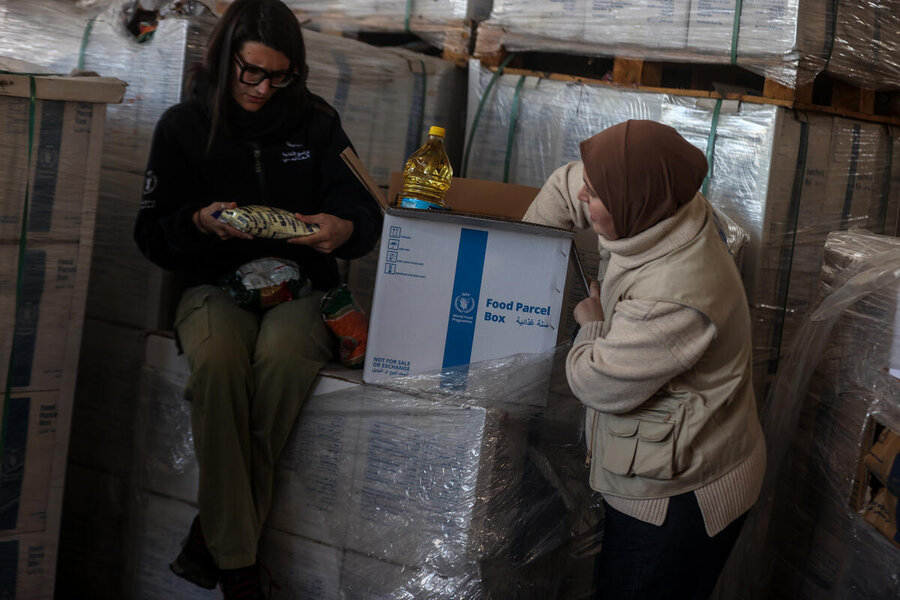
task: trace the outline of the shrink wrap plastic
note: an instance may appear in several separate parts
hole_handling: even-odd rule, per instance
[[[711,0],[682,0],[646,2],[616,2],[589,0],[494,0],[490,18],[478,28],[478,53],[494,51],[502,45],[509,51],[535,50],[586,55],[601,55],[700,63],[734,63],[792,88],[811,81],[822,70],[867,89],[897,89],[900,85],[900,11],[897,1],[817,0],[793,0],[786,2]]]
[[[108,0],[85,5],[57,0],[37,0],[26,2],[0,0],[0,55],[24,58],[57,72],[67,73],[78,67],[121,79],[128,84],[123,102],[109,107],[104,135],[94,251],[91,269],[87,316],[149,330],[163,327],[168,319],[165,294],[168,278],[141,255],[132,237],[153,130],[164,110],[181,99],[183,84],[191,64],[201,58],[212,23],[210,18],[174,13],[161,20],[151,39],[139,44],[125,29],[127,3]]]
[[[900,594],[897,575],[900,562],[900,538],[897,534],[897,469],[900,465],[897,442],[900,426],[900,239],[856,231],[831,233],[827,238],[815,307],[804,321],[762,408],[770,464],[760,500],[751,513],[720,583],[718,598],[897,598]],[[875,441],[892,433],[895,437],[892,451]],[[893,464],[894,477],[884,477]]]
[[[128,2],[103,0],[85,6],[62,0],[37,0],[28,3],[0,0],[0,55],[21,58],[64,74],[78,66],[128,82],[124,103],[110,106],[104,140],[97,227],[87,315],[150,330],[169,327],[168,277],[141,255],[131,237],[139,202],[144,171],[155,125],[165,109],[181,100],[191,65],[202,60],[207,40],[215,21],[198,3],[185,3],[193,9],[174,12],[175,2],[156,2],[161,18],[155,32],[145,43],[139,43],[124,30]],[[465,85],[465,71],[446,61],[401,49],[376,48],[356,41],[308,31],[304,32],[310,72],[309,87],[339,111],[345,131],[378,184],[387,186],[389,173],[401,169],[408,155],[420,146],[429,125],[440,124],[448,130],[448,153],[457,165],[461,154]]]
[[[470,61],[467,134],[461,176],[540,187],[557,167],[580,159],[578,143],[603,129],[629,119],[651,119],[670,125],[706,154],[711,167],[705,194],[715,208],[729,217],[750,236],[739,260],[753,320],[756,397],[762,398],[768,381],[774,376],[780,354],[810,302],[821,263],[822,248],[827,232],[859,225],[877,233],[895,233],[900,205],[900,150],[895,131],[886,126],[834,116],[797,112],[777,106],[625,90],[612,86],[569,82],[506,74],[495,79],[495,74],[475,61]],[[584,256],[585,265],[597,262]]]
[[[490,14],[492,0],[339,0],[325,3],[312,0],[284,0],[286,4],[297,14],[301,21],[309,21],[309,27],[327,29],[338,29],[350,31],[412,32],[433,46],[446,49],[462,55],[468,54],[471,22],[485,20]]]
[[[273,503],[259,553],[285,597],[336,598],[591,598],[594,554],[602,527],[602,508],[588,487],[583,444],[583,408],[568,391],[564,373],[565,345],[543,355],[520,355],[470,365],[467,390],[452,393],[441,389],[442,372],[394,379],[383,385],[360,385],[308,398],[276,467]],[[145,366],[136,438],[138,514],[133,535],[138,597],[156,598],[173,583],[166,567],[195,514],[196,478],[188,404],[183,397],[185,375]],[[516,396],[548,385],[530,375],[550,362],[555,367],[547,407],[539,409],[516,404]],[[175,527],[169,515],[180,515]]]
[[[426,141],[429,125],[440,125],[447,130],[446,147],[454,168],[458,165],[462,149],[466,86],[465,71],[450,62],[399,48],[378,48],[356,41],[304,29],[304,35],[310,72],[308,84],[309,89],[323,98],[337,110],[344,128],[362,161],[378,184],[387,187],[391,171],[401,171],[406,159]]]

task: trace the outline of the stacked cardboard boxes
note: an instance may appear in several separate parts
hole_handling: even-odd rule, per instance
[[[53,594],[70,428],[91,257],[106,103],[120,102],[126,86],[119,80],[95,77],[75,78],[1,74],[0,79],[0,127],[5,132],[0,146],[0,347],[2,406],[0,501],[0,595],[24,599],[51,599]],[[34,73],[37,67],[10,66],[0,58],[0,70],[19,69]]]
[[[408,156],[424,144],[430,125],[439,125],[447,129],[447,150],[453,165],[458,166],[462,151],[466,87],[465,70],[451,63],[434,57],[399,48],[377,48],[352,40],[304,29],[307,59],[310,70],[308,85],[311,91],[321,96],[340,113],[342,124],[358,155],[379,186],[388,186],[390,172],[402,169]]]
[[[477,404],[455,394],[438,395],[415,393],[408,381],[394,380],[391,388],[337,381],[345,374],[325,372],[302,412],[277,466],[273,504],[261,545],[260,555],[286,596],[309,598],[374,598],[400,595],[434,598],[479,597],[488,585],[478,566],[489,557],[509,563],[509,555],[545,554],[557,550],[569,535],[569,512],[561,498],[585,497],[584,485],[566,469],[578,460],[550,454],[546,448],[562,449],[563,442],[550,443],[549,431],[567,431],[569,441],[577,434],[580,414],[572,397],[556,396],[551,408],[525,408],[515,402],[516,389]],[[183,597],[196,591],[170,574],[165,564],[173,558],[196,510],[196,472],[190,427],[189,406],[182,397],[187,370],[175,355],[174,341],[150,336],[149,341],[163,350],[150,352],[142,376],[136,469],[137,509],[131,532],[135,598],[158,598],[162,593]],[[496,375],[499,369],[529,371],[533,363],[493,365],[488,373]],[[596,513],[577,526],[593,532],[597,524]],[[538,432],[546,432],[543,446],[537,442]],[[531,465],[533,480],[523,477]],[[554,507],[551,513],[538,500]],[[590,590],[589,575],[582,583]]]
[[[440,2],[429,0],[341,0],[325,3],[308,0],[285,0],[287,4],[308,27],[324,31],[402,33],[413,33],[433,46],[457,56],[465,56],[469,54],[473,24],[488,17],[491,7],[491,0],[451,0]],[[220,12],[229,4],[230,0],[217,3]]]
[[[817,308],[802,325],[802,338],[788,358],[774,385],[772,407],[766,418],[770,466],[759,507],[745,526],[747,533],[735,549],[737,560],[721,582],[721,597],[881,598],[897,597],[900,589],[896,576],[900,552],[897,533],[896,486],[886,471],[899,465],[896,445],[890,450],[888,440],[900,431],[900,361],[900,336],[898,327],[900,243],[897,238],[858,232],[834,232],[826,238]]]
[[[214,20],[198,9],[197,15],[170,11],[147,41],[139,43],[123,30],[127,7],[114,2],[94,3],[85,7],[69,2],[38,0],[29,3],[1,2],[4,17],[0,22],[0,54],[23,55],[53,70],[65,72],[77,66],[120,77],[129,83],[124,102],[108,112],[99,182],[99,205],[74,418],[63,544],[62,578],[73,589],[83,584],[96,586],[81,589],[96,598],[121,597],[121,590],[105,582],[83,582],[85,563],[106,565],[111,572],[121,572],[129,505],[127,493],[132,465],[136,408],[132,399],[137,396],[146,332],[170,326],[170,314],[177,289],[171,277],[145,260],[131,238],[153,129],[164,109],[181,100],[191,64],[200,61]],[[452,130],[462,128],[461,103],[453,100],[464,94],[463,70],[441,60],[401,50],[376,50],[364,44],[310,31],[307,36],[311,89],[339,108],[347,134],[385,182],[388,171],[400,168],[409,150],[419,143],[418,129],[440,122]],[[83,493],[87,487],[103,492]]]
[[[900,61],[896,58],[900,40],[900,16],[894,3],[806,0],[789,3],[750,2],[736,3],[724,0],[677,0],[673,2],[599,2],[592,0],[572,0],[564,3],[551,0],[494,0],[490,18],[479,26],[476,42],[476,56],[497,53],[502,45],[507,51],[563,52],[588,56],[601,55],[696,63],[727,63],[739,65],[791,88],[810,82],[823,70],[868,89],[897,89],[900,85]]]
[[[827,232],[859,225],[877,233],[896,231],[900,209],[899,166],[893,157],[900,148],[893,130],[883,125],[828,115],[799,113],[778,106],[651,92],[629,91],[612,86],[504,74],[495,80],[495,73],[474,61],[470,62],[468,139],[472,139],[462,166],[467,177],[498,180],[507,168],[509,181],[539,187],[558,166],[579,159],[578,142],[614,124],[630,119],[651,119],[671,125],[706,154],[711,168],[706,194],[714,206],[732,219],[751,236],[742,256],[742,274],[754,322],[755,381],[760,399],[793,335],[797,321],[809,307],[821,261],[822,248]],[[478,122],[473,115],[481,108]]]

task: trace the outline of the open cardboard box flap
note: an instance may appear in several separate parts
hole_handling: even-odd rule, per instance
[[[445,196],[445,204],[454,212],[520,221],[540,189],[528,186],[490,181],[454,177]],[[402,172],[392,172],[389,179],[388,201],[394,207],[402,186]]]
[[[480,216],[513,221],[520,221],[539,191],[538,188],[522,185],[454,177],[445,197],[445,203],[451,210],[446,212]],[[402,187],[402,172],[392,172],[390,176],[388,194],[386,198],[356,154],[348,147],[340,154],[343,160],[385,212],[397,205],[396,199]]]

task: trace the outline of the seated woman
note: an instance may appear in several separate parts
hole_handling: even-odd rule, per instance
[[[159,267],[178,272],[187,286],[178,304],[174,323],[178,339],[192,369],[185,394],[191,402],[191,422],[199,473],[198,512],[181,552],[170,566],[177,575],[204,588],[221,587],[225,599],[255,600],[263,597],[257,554],[261,532],[271,505],[275,465],[319,370],[334,356],[334,343],[319,311],[324,292],[340,283],[336,258],[349,259],[365,255],[377,242],[382,222],[381,211],[339,156],[351,144],[334,109],[306,88],[307,66],[302,32],[296,17],[281,0],[236,0],[230,4],[211,35],[203,64],[193,73],[193,96],[163,113],[154,134],[134,236],[141,251]],[[301,270],[313,291],[264,310],[239,305],[233,296],[220,287],[222,279],[261,258]],[[287,210],[298,220],[318,228],[315,234],[283,240],[256,238],[217,219],[220,212],[240,206],[259,205]]]

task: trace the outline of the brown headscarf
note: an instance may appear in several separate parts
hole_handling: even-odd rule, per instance
[[[580,147],[585,176],[611,215],[616,232],[620,238],[629,237],[641,232],[674,214],[680,206],[690,201],[699,189],[707,172],[707,162],[703,153],[687,141],[672,127],[650,120],[630,120],[611,127],[581,142]]]

